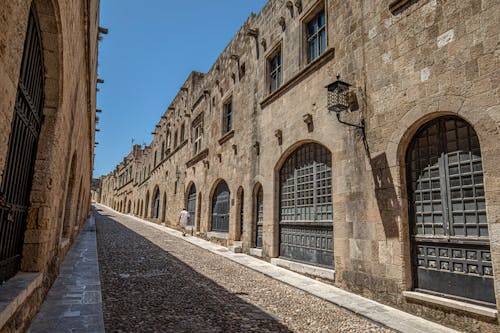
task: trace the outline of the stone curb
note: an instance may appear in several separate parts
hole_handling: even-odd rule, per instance
[[[299,274],[245,254],[231,252],[227,248],[193,236],[182,237],[182,233],[174,229],[153,223],[131,215],[121,213],[103,205],[95,204],[96,207],[102,207],[122,216],[133,219],[139,222],[152,227],[204,249],[228,259],[267,276],[313,295],[391,329],[404,333],[457,333],[458,331],[394,308],[333,286]]]

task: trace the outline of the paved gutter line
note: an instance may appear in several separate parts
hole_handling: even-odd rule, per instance
[[[104,205],[96,204],[96,207],[102,206],[124,217],[130,218],[164,232],[237,263],[269,277],[311,294],[381,325],[403,333],[436,333],[440,332],[447,333],[455,333],[460,332],[455,330],[422,318],[358,295],[285,269],[245,254],[230,252],[227,248],[196,237],[187,236],[183,237],[180,231],[150,222],[131,215],[120,213]]]

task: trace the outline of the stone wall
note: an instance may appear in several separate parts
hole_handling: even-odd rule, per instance
[[[32,294],[3,327],[2,331],[22,331],[35,313],[58,272],[59,266],[74,238],[85,221],[90,209],[90,191],[93,162],[97,68],[97,41],[99,14],[99,0],[74,1],[25,0],[21,1],[8,1],[2,4],[0,11],[0,139],[3,143],[0,147],[0,175],[4,173],[11,127],[29,11],[32,5],[39,24],[45,73],[43,118],[36,156],[22,257],[21,272],[40,272],[43,276],[43,282]]]
[[[230,226],[228,237],[221,242],[230,245],[241,238],[245,252],[255,245],[255,210],[253,190],[261,183],[264,195],[264,258],[279,257],[279,170],[288,156],[304,143],[315,142],[325,146],[332,154],[333,226],[336,285],[454,327],[479,332],[492,332],[498,329],[498,321],[466,311],[446,308],[439,304],[416,302],[404,296],[404,291],[413,290],[406,183],[405,156],[410,140],[422,124],[443,115],[455,115],[467,121],[478,133],[482,153],[490,244],[494,271],[500,272],[500,211],[498,207],[500,176],[498,165],[499,148],[494,144],[500,137],[498,42],[500,10],[499,1],[442,1],[432,0],[410,1],[296,1],[270,0],[259,14],[250,16],[207,73],[192,72],[154,129],[154,138],[141,157],[132,162],[138,173],[126,193],[133,206],[148,204],[147,211],[137,214],[155,222],[177,227],[179,211],[186,205],[187,193],[193,183],[197,187],[196,230],[201,238],[210,231],[212,194],[219,181],[226,180],[231,193]],[[325,86],[335,80],[337,73],[352,86],[357,106],[343,116],[344,121],[359,124],[362,118],[366,124],[365,131],[339,123],[333,113],[328,112]],[[325,8],[327,17],[327,44],[325,52],[311,64],[307,63],[304,48],[305,22],[321,8]],[[269,94],[267,61],[278,48],[282,51],[282,85],[277,91]],[[102,191],[104,203],[113,207],[125,196],[124,190],[112,186],[117,170],[104,178]],[[225,135],[221,129],[224,104],[231,99],[234,114],[233,131]],[[203,142],[200,153],[196,154],[191,126],[201,115],[204,123]],[[159,218],[152,218],[152,198],[158,188],[161,193]],[[176,144],[167,136],[180,131],[185,123],[186,139]],[[239,202],[243,190],[243,235],[240,235]],[[500,304],[500,280],[496,272],[495,281],[497,308]],[[163,144],[168,152],[162,160],[157,158]],[[404,6],[391,13],[395,3]]]

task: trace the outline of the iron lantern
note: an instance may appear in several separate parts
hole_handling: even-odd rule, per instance
[[[349,108],[349,90],[350,84],[340,80],[340,75],[337,75],[337,80],[326,87],[328,91],[327,102],[328,111],[332,111],[338,114],[343,111],[347,111]]]

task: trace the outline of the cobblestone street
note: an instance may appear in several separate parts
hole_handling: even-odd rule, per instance
[[[98,248],[103,297],[104,320],[106,331],[111,332],[285,332],[386,332],[390,331],[332,304],[209,252],[130,218],[98,208],[96,216]]]

